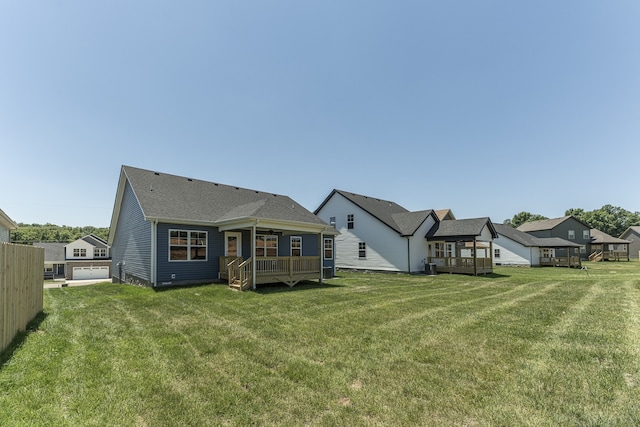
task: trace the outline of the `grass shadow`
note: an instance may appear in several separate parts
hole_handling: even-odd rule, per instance
[[[329,289],[345,287],[343,285],[325,282],[321,284],[315,281],[303,281],[292,287],[280,282],[276,283],[258,285],[254,292],[261,294],[271,294],[287,292],[296,292],[310,290]]]
[[[36,317],[28,323],[25,331],[19,331],[6,349],[0,353],[0,370],[2,370],[7,363],[12,357],[22,346],[27,339],[29,335],[38,331],[39,327],[48,315],[43,311],[34,316]]]

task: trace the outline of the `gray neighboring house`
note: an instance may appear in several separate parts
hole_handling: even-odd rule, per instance
[[[566,216],[564,217],[527,222],[517,227],[518,230],[528,233],[536,237],[547,238],[557,237],[579,245],[580,247],[580,258],[585,261],[592,252],[591,245],[591,226],[583,222],[572,216]],[[567,249],[559,248],[556,252],[556,257],[567,257]]]
[[[0,242],[10,243],[10,234],[11,230],[14,230],[18,228],[17,224],[0,208]]]
[[[65,249],[65,243],[36,242],[32,246],[44,248],[44,275],[45,279],[53,279],[63,277],[65,277],[66,270]]]
[[[640,259],[640,226],[631,226],[624,231],[619,237],[622,239],[629,241],[629,258],[635,260]]]
[[[537,237],[507,225],[501,224],[493,224],[499,236],[494,242],[494,255],[493,257],[494,265],[513,266],[581,266],[579,254],[580,244],[556,237]],[[564,252],[569,251],[576,258],[575,265],[571,265],[567,262],[556,257],[556,252],[562,249]]]
[[[117,281],[154,287],[199,284],[226,281],[230,287],[237,289],[255,288],[257,284],[282,282],[292,286],[303,280],[323,281],[324,275],[332,274],[334,266],[334,237],[337,233],[334,228],[287,196],[126,166],[122,166],[117,188],[108,241],[113,261],[113,276]]]

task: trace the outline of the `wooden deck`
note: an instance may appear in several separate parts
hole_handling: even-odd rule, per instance
[[[453,273],[460,274],[483,275],[493,273],[493,267],[491,258],[456,257],[430,257],[428,261],[430,263],[436,264],[436,273]]]
[[[589,261],[595,262],[604,261],[619,261],[624,260],[629,261],[630,259],[629,253],[626,251],[609,251],[595,250],[589,257]]]
[[[568,267],[581,267],[581,260],[579,256],[573,256],[569,257],[540,257],[540,266]]]
[[[290,256],[286,257],[256,257],[256,284],[276,283],[281,282],[293,286],[303,280],[316,280],[321,278],[321,260],[319,256]],[[220,278],[228,281],[230,287],[241,290],[253,289],[253,258],[245,259],[241,257],[226,257],[220,257]]]

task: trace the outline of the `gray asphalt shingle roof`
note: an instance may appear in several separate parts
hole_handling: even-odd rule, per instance
[[[447,239],[458,238],[468,238],[480,236],[485,227],[489,227],[492,234],[495,238],[497,235],[493,226],[493,225],[488,217],[481,217],[483,218],[478,218],[454,220],[447,220],[441,221],[432,228],[427,234],[426,238],[443,238]]]
[[[417,229],[429,216],[433,216],[435,221],[437,218],[433,210],[424,210],[412,212],[394,202],[373,197],[366,196],[341,190],[334,189],[330,195],[325,200],[325,202],[329,199],[336,193],[341,195],[377,219],[403,236],[413,235]],[[319,207],[316,212],[320,211]]]
[[[184,177],[127,166],[123,166],[122,169],[136,196],[145,217],[170,221],[185,222],[212,223],[219,221],[251,217],[290,222],[310,223],[316,225],[326,225],[321,219],[287,196]]]
[[[504,224],[494,224],[494,226],[499,235],[506,237],[526,247],[580,247],[580,245],[561,238],[554,237],[550,238],[539,238],[520,230]]]

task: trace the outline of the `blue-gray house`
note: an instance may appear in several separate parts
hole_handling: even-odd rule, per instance
[[[113,281],[156,287],[185,285],[226,281],[232,287],[242,289],[255,289],[257,284],[283,282],[291,286],[303,280],[321,280],[334,272],[334,238],[337,230],[287,196],[242,188],[126,166],[122,166],[111,221],[108,243],[111,247]]]

